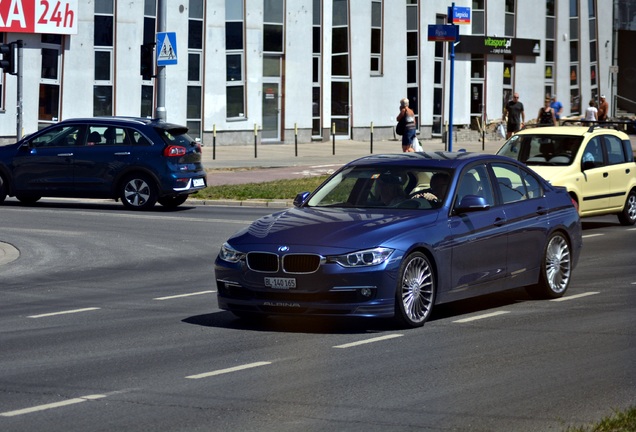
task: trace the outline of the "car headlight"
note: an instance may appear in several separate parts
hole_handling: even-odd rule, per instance
[[[239,262],[243,258],[245,254],[233,248],[226,242],[222,246],[219,253],[219,258],[225,261],[233,263]]]
[[[364,250],[336,256],[332,256],[328,258],[328,262],[335,262],[344,267],[354,267],[378,265],[386,261],[395,249],[379,247],[372,249]]]

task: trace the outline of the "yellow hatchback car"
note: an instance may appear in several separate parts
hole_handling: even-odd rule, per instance
[[[622,225],[634,225],[636,221],[636,164],[631,143],[628,134],[612,128],[619,125],[612,123],[602,123],[589,126],[571,125],[527,128],[512,136],[497,153],[523,162],[555,186],[564,186],[578,206],[579,216],[584,217],[611,214],[616,214]]]

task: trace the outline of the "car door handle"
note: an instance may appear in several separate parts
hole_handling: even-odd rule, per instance
[[[114,155],[119,156],[126,156],[130,155],[130,152],[115,152]]]
[[[494,225],[498,227],[505,225],[507,222],[508,221],[504,218],[499,218],[499,217],[495,219]]]
[[[548,211],[548,209],[544,207],[538,207],[536,211],[537,214],[542,215],[546,214]]]
[[[609,174],[608,172],[604,172],[603,175],[604,178],[606,178],[610,175]]]
[[[70,157],[74,155],[73,153],[61,153],[56,155],[59,157]]]

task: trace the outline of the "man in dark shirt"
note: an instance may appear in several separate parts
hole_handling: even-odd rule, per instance
[[[519,100],[519,95],[515,92],[511,100],[506,103],[504,107],[503,119],[502,120],[506,121],[507,116],[507,140],[511,137],[513,133],[521,129],[525,124],[525,117],[524,108],[523,104]]]

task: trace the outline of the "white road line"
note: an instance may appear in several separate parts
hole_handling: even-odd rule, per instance
[[[92,308],[87,308],[72,310],[56,312],[43,314],[28,316],[28,318],[38,318],[54,316],[60,315],[67,314],[79,313],[89,311],[99,310],[101,308],[95,307],[90,307]]]
[[[96,395],[89,395],[67,400],[54,403],[46,404],[23,409],[11,411],[0,413],[0,416],[9,417],[22,415],[66,406],[81,403],[86,401],[99,399],[107,397],[106,395],[94,394]]]
[[[483,319],[489,318],[501,315],[511,313],[508,311],[500,311],[496,312],[480,315],[467,318],[454,321],[452,322],[457,323],[464,323],[473,321]]]
[[[335,348],[348,348],[365,344],[378,342],[395,338],[401,337],[404,335],[402,334],[392,334],[364,340],[345,344],[334,346],[332,347]]]
[[[583,235],[582,238],[589,238],[601,236],[603,236],[606,234],[589,234],[587,235]]]
[[[550,301],[557,302],[566,301],[576,299],[593,295],[600,294],[600,292],[586,292],[588,293],[583,293],[575,295],[564,297],[559,298],[550,300]]]
[[[190,293],[177,295],[155,298],[152,300],[167,300],[186,297],[201,295],[206,294],[214,293],[217,291],[211,290],[207,290],[209,291],[205,291]]]
[[[198,374],[184,377],[190,379],[198,379],[205,378],[218,375],[230,373],[247,369],[263,366],[271,364],[271,362],[257,362],[234,367],[225,369]]]

